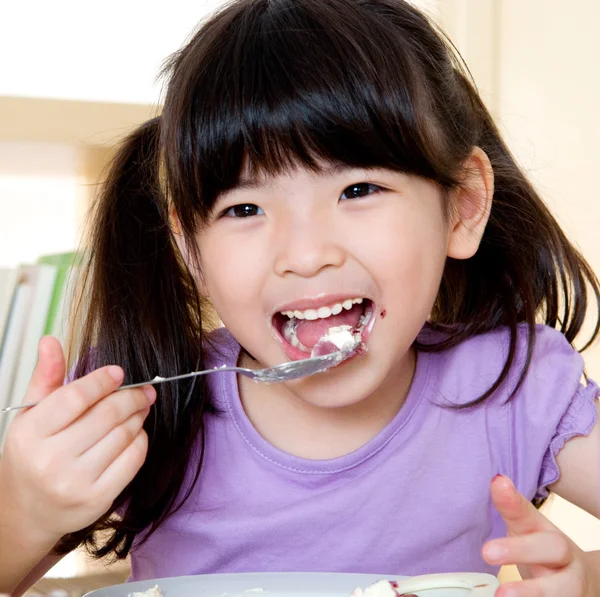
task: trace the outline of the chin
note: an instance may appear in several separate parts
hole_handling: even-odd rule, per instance
[[[343,388],[337,388],[334,394],[331,390],[317,391],[310,390],[306,392],[294,391],[295,396],[304,403],[316,408],[334,410],[354,407],[364,401],[370,394],[368,391],[358,394],[356,388],[353,389],[351,395],[343,391]]]
[[[295,396],[302,401],[315,407],[335,409],[355,406],[364,401],[376,391],[380,384],[377,380],[377,374],[369,365],[369,354],[354,356],[333,369],[326,372],[317,374],[309,378],[301,379],[285,384]]]

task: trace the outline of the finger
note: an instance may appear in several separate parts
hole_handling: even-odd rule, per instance
[[[563,568],[572,562],[574,557],[573,545],[565,535],[558,531],[548,531],[503,538],[488,542],[483,549],[483,555],[486,562],[492,565],[542,565],[553,568]]]
[[[101,399],[114,392],[122,382],[125,372],[118,366],[108,366],[97,370],[56,390],[34,410],[38,416],[39,431],[48,437],[54,435],[70,425]]]
[[[509,534],[514,535],[518,535],[532,533],[538,531],[553,531],[557,528],[542,514],[521,494],[516,489],[511,480],[504,476],[499,475],[492,480],[491,489],[491,494],[494,505],[506,523]]]
[[[97,481],[106,471],[129,447],[136,439],[143,427],[148,412],[147,410],[135,413],[120,425],[116,427],[97,443],[87,451],[81,455],[81,463],[89,473],[93,483]]]
[[[119,456],[113,461],[99,478],[95,485],[98,492],[102,495],[118,496],[121,492],[131,481],[135,476],[143,464],[147,455],[148,443],[148,437],[142,429],[135,438]]]
[[[518,582],[508,583],[502,585],[496,590],[495,597],[564,597],[574,595],[584,595],[583,581],[577,576],[565,570],[551,575]]]
[[[77,456],[86,452],[111,432],[135,414],[141,412],[145,418],[150,407],[156,399],[156,391],[151,385],[141,388],[113,393],[93,406],[80,417],[67,429],[61,434],[61,442],[69,446],[69,453]]]
[[[63,385],[66,371],[66,366],[63,351],[59,341],[55,338],[50,336],[45,336],[40,341],[38,345],[38,360],[27,389],[24,402],[27,403],[38,403]]]

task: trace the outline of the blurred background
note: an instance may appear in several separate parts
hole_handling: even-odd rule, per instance
[[[174,0],[163,6],[138,0],[106,0],[101,3],[36,0],[6,3],[0,21],[0,268],[10,269],[25,263],[35,263],[43,255],[68,253],[77,248],[85,215],[116,142],[129,130],[160,111],[161,87],[155,79],[165,58],[180,47],[200,20],[222,3],[218,0]],[[590,261],[596,272],[600,273],[600,202],[597,187],[597,149],[600,136],[600,85],[598,77],[600,2],[591,0],[414,0],[446,29],[467,62],[483,96],[497,120],[519,162],[525,168],[569,234]],[[65,590],[75,594],[127,578],[127,563],[108,568],[90,564],[82,554],[69,555],[34,590],[40,593]],[[546,507],[546,513],[584,549],[600,549],[600,523],[555,497]],[[600,379],[600,345],[587,352],[588,373]]]

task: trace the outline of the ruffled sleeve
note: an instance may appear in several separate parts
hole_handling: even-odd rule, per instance
[[[584,377],[584,359],[569,343],[562,334],[553,329],[539,326],[536,335],[535,347],[528,375],[510,403],[511,453],[509,457],[514,480],[522,493],[531,499],[542,499],[548,496],[548,487],[558,481],[560,474],[556,457],[568,441],[577,436],[588,436],[595,426],[597,417],[597,402],[600,396],[600,388],[595,382]]]
[[[545,498],[548,494],[548,487],[558,481],[560,477],[560,471],[557,464],[556,457],[567,441],[577,436],[586,436],[590,434],[596,423],[597,415],[597,408],[596,403],[600,395],[600,389],[594,381],[588,381],[587,385],[580,385],[574,395],[565,413],[558,423],[556,431],[544,456],[538,484],[537,498]]]

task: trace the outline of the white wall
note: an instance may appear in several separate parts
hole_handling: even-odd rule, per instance
[[[91,3],[78,0],[32,0],[25,2],[8,0],[3,7],[0,23],[0,96],[18,96],[114,102],[155,103],[159,97],[159,88],[154,82],[163,60],[180,47],[197,23],[217,6],[223,4],[223,0],[172,0],[166,4],[141,0],[105,0],[100,3]]]
[[[76,148],[68,145],[25,143],[0,143],[0,266],[10,266],[25,262],[35,262],[40,255],[71,250],[76,246],[79,222],[81,218],[81,200],[83,189],[76,165]]]

